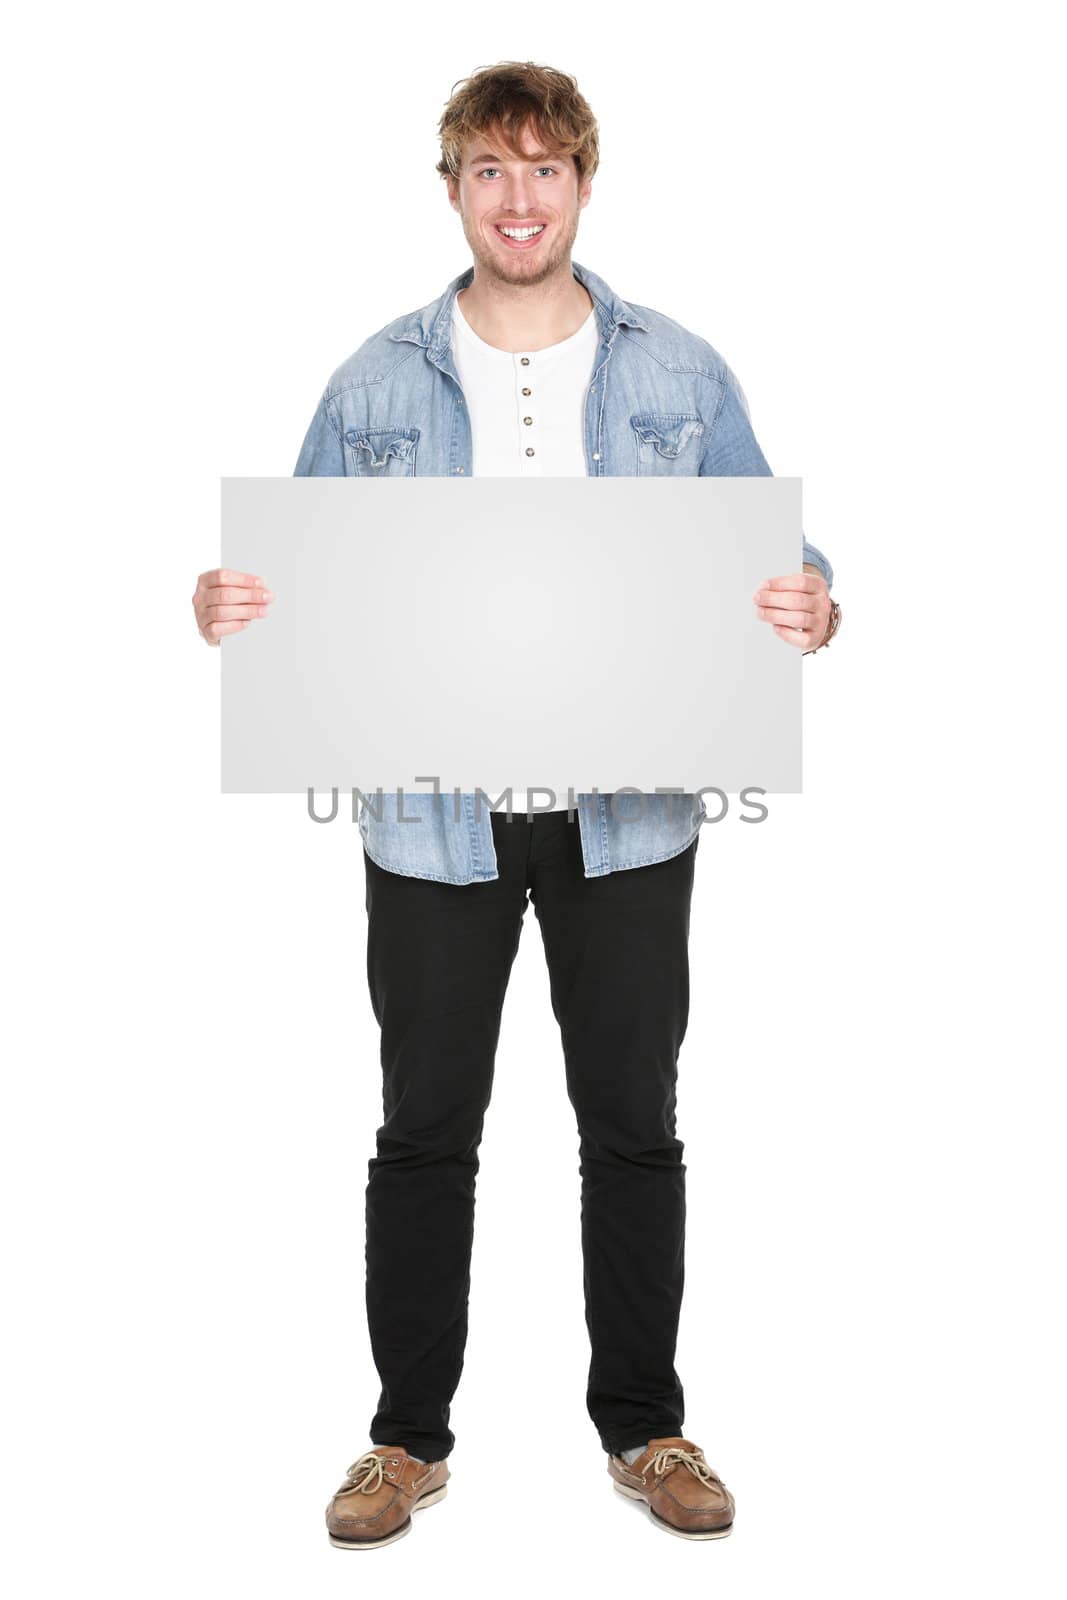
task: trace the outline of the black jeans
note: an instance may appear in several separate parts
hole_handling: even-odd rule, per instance
[[[491,1090],[502,1007],[529,894],[542,933],[555,1015],[561,1028],[567,1087],[579,1133],[585,1309],[591,1352],[586,1405],[606,1451],[617,1452],[649,1439],[683,1433],[683,1391],[674,1363],[684,1273],[685,1169],[675,1123],[677,1061],[689,1014],[688,932],[697,838],[680,856],[589,880],[584,876],[578,822],[563,813],[491,818],[500,878],[494,881],[455,886],[389,873],[366,856],[367,962],[372,1005],[381,1029],[384,1116],[366,1190],[366,1293],[371,1346],[383,1389],[369,1433],[373,1444],[399,1444],[426,1460],[445,1458],[456,1442],[447,1422],[464,1361],[479,1142]]]

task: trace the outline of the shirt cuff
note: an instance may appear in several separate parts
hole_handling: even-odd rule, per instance
[[[816,567],[824,578],[828,588],[832,587],[833,579],[833,569],[827,558],[815,547],[811,545],[805,540],[803,546],[803,562]]]

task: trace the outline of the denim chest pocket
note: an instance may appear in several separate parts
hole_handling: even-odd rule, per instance
[[[701,454],[700,439],[704,432],[704,422],[698,414],[666,414],[647,413],[630,416],[636,445],[637,475],[696,475],[699,471]]]
[[[418,428],[393,428],[348,429],[344,436],[355,475],[367,476],[414,476],[416,452],[420,433]]]

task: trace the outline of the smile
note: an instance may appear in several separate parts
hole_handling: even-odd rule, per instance
[[[494,225],[499,236],[512,248],[529,248],[539,237],[546,227],[544,223],[529,225]]]

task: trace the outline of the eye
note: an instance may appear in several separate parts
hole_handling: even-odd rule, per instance
[[[478,175],[481,179],[490,175],[499,173],[500,169],[493,167],[489,167],[479,170]],[[543,166],[534,170],[539,173],[546,173],[555,176],[558,170],[550,166]]]

